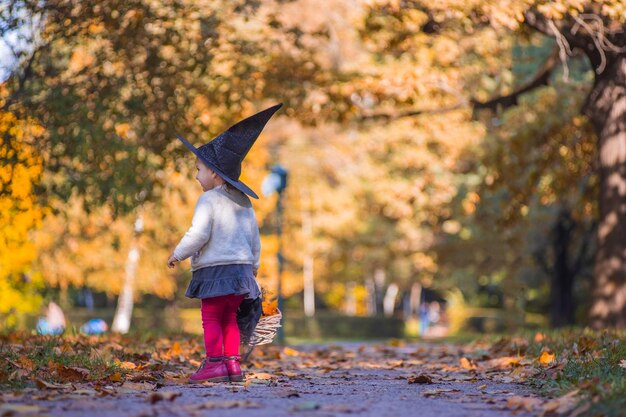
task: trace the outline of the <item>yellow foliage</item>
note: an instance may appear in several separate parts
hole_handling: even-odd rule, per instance
[[[37,136],[41,135],[42,129],[31,121],[18,120],[12,113],[0,112],[0,136],[7,139],[0,146],[0,157],[3,161],[0,165],[0,314],[3,318],[4,326],[11,327],[17,324],[17,315],[36,311],[42,300],[34,291],[41,283],[41,276],[32,273],[31,265],[35,257],[35,251],[29,234],[40,226],[45,212],[37,203],[33,188],[39,181],[43,170],[42,159],[32,144]]]

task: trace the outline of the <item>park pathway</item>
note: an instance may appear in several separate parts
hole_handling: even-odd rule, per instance
[[[493,364],[482,365],[459,346],[442,344],[347,344],[265,348],[254,352],[245,384],[184,384],[186,372],[166,371],[161,381],[126,381],[97,389],[84,388],[62,393],[41,389],[27,390],[14,397],[7,393],[3,398],[5,412],[15,405],[15,415],[43,415],[64,417],[163,416],[244,416],[267,417],[296,416],[307,417],[348,416],[369,417],[418,416],[475,417],[524,416],[539,415],[535,406],[541,402],[511,376],[511,369],[500,372]]]

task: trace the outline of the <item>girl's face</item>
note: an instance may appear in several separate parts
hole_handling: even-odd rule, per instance
[[[197,159],[196,162],[197,173],[196,178],[200,184],[204,192],[208,191],[214,188],[219,185],[223,184],[223,179],[206,165],[201,160]]]

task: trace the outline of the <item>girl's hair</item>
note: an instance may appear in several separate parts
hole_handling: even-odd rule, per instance
[[[229,183],[225,181],[224,182],[223,186],[227,191],[231,191],[235,189],[236,188]]]

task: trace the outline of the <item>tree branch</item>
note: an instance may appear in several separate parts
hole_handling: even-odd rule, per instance
[[[41,48],[45,47],[45,44],[35,49],[31,55],[24,69],[19,76],[17,80],[17,86],[14,92],[8,97],[0,108],[0,110],[5,111],[10,108],[12,104],[16,102],[20,95],[21,95],[26,82],[29,78],[31,74],[32,70],[32,66],[34,62],[37,55]],[[11,81],[10,77],[6,82]]]
[[[420,109],[401,111],[391,113],[383,112],[377,112],[365,113],[361,115],[360,120],[374,120],[379,119],[392,120],[407,117],[417,116],[427,114],[437,114],[444,113],[460,109],[465,107],[469,104],[466,102],[461,102],[452,106],[434,109]]]
[[[499,97],[483,102],[473,99],[467,100],[459,93],[452,90],[449,86],[443,85],[438,86],[443,90],[458,97],[458,102],[451,106],[433,109],[417,109],[394,112],[375,112],[363,113],[360,118],[362,120],[373,120],[378,119],[391,120],[400,118],[417,116],[427,114],[439,114],[448,112],[471,106],[475,109],[487,109],[496,110],[499,108],[507,108],[517,105],[519,96],[549,83],[549,77],[556,66],[558,62],[559,50],[555,48],[553,52],[540,67],[530,82],[508,95]]]
[[[530,82],[514,91],[510,94],[492,99],[485,102],[481,102],[474,99],[469,100],[475,109],[487,109],[496,110],[499,108],[507,108],[517,105],[519,96],[549,83],[549,77],[556,66],[558,61],[557,58],[559,54],[558,49],[555,49],[538,70]]]
[[[542,14],[536,10],[532,9],[524,13],[525,23],[531,28],[547,36],[551,37],[555,37],[554,28],[555,26],[558,31],[569,44],[581,49],[587,53],[590,52],[590,47],[593,43],[589,36],[573,33],[570,28],[559,25],[548,19]]]
[[[556,23],[543,15],[535,9],[527,11],[524,15],[526,25],[548,36],[554,36],[559,46],[563,50],[565,46],[572,46],[584,52],[589,59],[597,75],[601,74],[614,56],[623,53],[626,49],[622,46],[626,38],[623,25],[609,30],[600,10],[597,5],[592,5],[587,8],[588,12],[577,15],[570,15]]]

